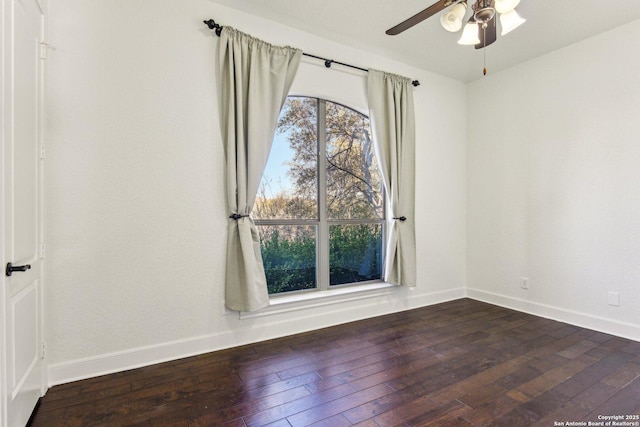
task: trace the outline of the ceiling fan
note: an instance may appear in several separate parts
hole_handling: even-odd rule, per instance
[[[506,34],[526,21],[515,12],[515,8],[521,0],[476,0],[472,5],[472,13],[465,26],[461,38],[457,43],[467,45],[474,45],[476,49],[482,49],[495,42],[497,38],[497,31],[496,18],[499,14],[502,29],[501,36]],[[463,22],[467,9],[467,0],[440,0],[385,32],[389,35],[396,35],[410,28],[445,9],[451,6],[450,10],[441,16],[441,24],[445,30],[452,32],[459,31],[463,26]]]

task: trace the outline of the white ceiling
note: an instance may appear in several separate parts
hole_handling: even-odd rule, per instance
[[[440,26],[439,14],[396,36],[387,36],[384,31],[432,4],[437,0],[404,0],[400,1],[380,0],[211,0],[218,3],[266,18],[347,45],[379,54],[440,74],[449,76],[457,80],[468,82],[482,77],[483,51],[456,44],[460,33],[449,33]],[[498,40],[486,49],[488,73],[496,72],[640,18],[640,0],[522,0],[516,10],[528,22],[502,38],[499,34],[500,28],[498,23]],[[631,46],[629,54],[638,54],[638,46]],[[348,58],[332,58],[339,61],[348,62]],[[232,23],[235,27],[242,29],[241,23]],[[353,64],[367,68],[368,64]]]

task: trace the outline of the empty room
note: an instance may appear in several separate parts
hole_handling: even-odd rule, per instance
[[[381,0],[2,0],[2,141],[0,174],[3,278],[0,288],[0,427],[47,426],[491,426],[640,426],[640,2],[633,0],[434,0],[393,2]]]

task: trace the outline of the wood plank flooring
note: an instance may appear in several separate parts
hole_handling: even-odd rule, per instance
[[[414,310],[375,318],[289,337],[207,354],[54,387],[47,392],[32,420],[31,426],[226,426],[231,427],[370,426],[557,426],[567,422],[598,422],[598,416],[624,415],[633,418],[640,415],[640,343],[467,299],[463,299]]]

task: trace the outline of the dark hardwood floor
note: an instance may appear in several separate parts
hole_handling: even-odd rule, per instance
[[[640,343],[467,299],[463,299],[302,334],[53,387],[46,394],[33,418],[32,426],[218,426],[241,427],[352,426],[557,426],[567,422],[598,422],[600,416],[629,415],[631,424],[640,421]]]

